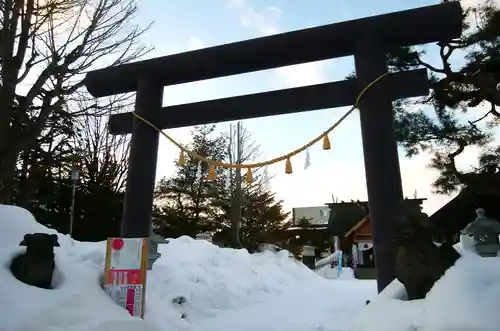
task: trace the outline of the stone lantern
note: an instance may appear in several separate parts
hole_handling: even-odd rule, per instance
[[[148,270],[152,270],[153,265],[156,261],[157,259],[161,257],[161,255],[158,251],[158,245],[161,244],[165,244],[169,242],[166,239],[159,235],[155,233],[151,230],[151,233],[149,239],[148,263]]]
[[[486,217],[484,209],[480,208],[476,210],[477,217],[462,231],[462,234],[467,235],[473,238],[473,247],[478,255],[485,257],[492,257],[497,256],[497,254],[500,249],[499,237],[500,231],[500,223],[497,221]]]

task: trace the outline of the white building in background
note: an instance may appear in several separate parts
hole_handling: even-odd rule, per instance
[[[309,222],[313,225],[327,225],[328,223],[330,208],[327,206],[317,206],[315,207],[302,207],[292,208],[292,213],[293,225],[297,225],[302,217],[303,218],[311,219]]]

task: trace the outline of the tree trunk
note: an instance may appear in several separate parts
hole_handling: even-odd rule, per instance
[[[13,157],[10,155],[6,155],[1,162],[0,167],[0,204],[11,204],[13,195],[14,188],[16,167],[16,163],[17,157]]]
[[[242,201],[241,197],[242,193],[241,186],[241,169],[236,169],[235,183],[236,182],[232,207],[231,231],[232,235],[231,236],[232,240],[231,246],[234,248],[241,248],[242,246],[240,239],[240,233],[241,213],[242,207],[241,205]]]
[[[29,188],[31,179],[29,175],[30,170],[29,169],[30,160],[31,156],[28,151],[25,151],[21,154],[22,164],[20,171],[19,180],[19,191],[17,204],[22,207],[25,208],[29,207],[29,203],[31,190]]]
[[[10,72],[9,69],[3,68],[2,73],[3,74],[2,81],[3,85],[0,89],[0,204],[10,204],[12,200],[12,196],[14,187],[14,180],[18,153],[12,150],[14,142],[13,131],[11,126],[12,122],[13,109],[15,90],[15,72]],[[12,65],[9,60],[5,62]]]

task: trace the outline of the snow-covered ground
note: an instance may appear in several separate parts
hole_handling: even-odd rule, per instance
[[[480,257],[471,251],[471,244],[468,238],[461,238],[462,242],[454,246],[463,256],[435,285],[423,300],[404,301],[406,297],[406,292],[403,285],[399,281],[395,280],[379,295],[372,301],[360,315],[356,329],[362,331],[500,331],[500,315],[498,311],[500,304],[500,257],[486,258]]]
[[[24,249],[18,245],[26,233],[42,232],[56,233],[37,223],[28,211],[15,207],[0,205],[0,327],[0,331],[186,331],[219,331],[223,330],[256,331],[267,331],[352,330],[361,311],[365,309],[365,301],[373,299],[376,294],[375,281],[360,281],[349,277],[349,269],[342,275],[342,281],[327,279],[305,267],[288,256],[288,252],[248,254],[245,250],[222,249],[204,241],[197,241],[187,237],[171,240],[169,244],[160,246],[161,257],[148,275],[145,321],[130,317],[126,311],[114,304],[100,288],[99,279],[104,263],[105,243],[74,243],[69,237],[59,234],[60,247],[55,249],[58,269],[56,275],[58,286],[56,290],[45,290],[27,286],[15,279],[7,268],[12,255]],[[171,300],[182,295],[188,301],[181,307],[174,305]],[[181,319],[181,313],[186,313],[187,318]],[[319,270],[323,275],[330,270]]]
[[[436,285],[425,299],[411,302],[404,301],[405,294],[404,287],[396,280],[377,297],[375,281],[358,280],[352,279],[352,270],[345,268],[338,278],[338,271],[327,265],[314,272],[289,257],[287,252],[267,252],[250,255],[244,250],[222,249],[204,241],[197,241],[187,237],[171,240],[169,244],[160,246],[162,256],[148,275],[145,320],[133,318],[123,309],[114,304],[100,288],[98,279],[103,271],[105,243],[76,243],[66,236],[59,234],[60,247],[55,249],[58,269],[56,274],[57,290],[44,290],[27,286],[13,278],[8,269],[8,263],[13,254],[24,249],[18,245],[26,233],[40,232],[55,233],[36,222],[30,213],[20,208],[0,205],[0,331],[214,331],[229,330],[250,331],[485,331],[500,330],[500,258],[481,258],[462,248],[464,256]],[[186,297],[186,303],[179,308],[171,300],[179,296]],[[365,300],[373,301],[366,307]]]

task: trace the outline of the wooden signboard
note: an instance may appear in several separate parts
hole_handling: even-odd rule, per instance
[[[144,316],[146,279],[148,250],[148,242],[147,238],[108,238],[107,243],[105,265],[105,278],[104,289],[112,299],[114,301],[128,311],[131,315],[143,318]]]

